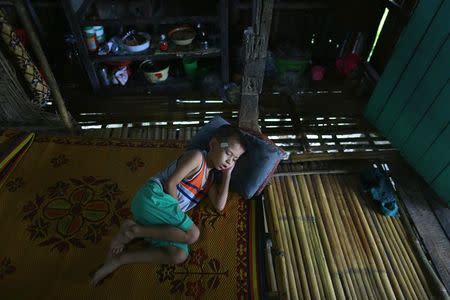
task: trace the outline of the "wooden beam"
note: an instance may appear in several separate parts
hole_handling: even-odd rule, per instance
[[[280,1],[274,5],[274,9],[277,10],[303,10],[322,9],[326,9],[330,8],[330,5],[325,2],[314,3],[308,2],[301,3],[283,2]],[[238,6],[239,9],[244,10],[252,9],[252,7],[250,3],[239,3]]]
[[[242,87],[241,104],[239,116],[239,126],[251,129],[256,131],[261,132],[258,122],[259,111],[258,106],[259,95],[262,90],[262,85],[264,78],[265,62],[270,31],[273,7],[273,0],[261,1],[263,0],[255,0],[253,3],[253,27],[249,28],[244,31],[245,62],[244,73],[242,81]]]
[[[221,37],[221,42],[223,46],[221,48],[221,72],[222,82],[225,84],[229,82],[229,0],[221,0],[219,4],[220,33]]]

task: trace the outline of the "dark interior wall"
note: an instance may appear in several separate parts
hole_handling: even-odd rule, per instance
[[[384,25],[383,30],[380,35],[378,42],[371,59],[371,64],[378,73],[381,74],[390,58],[399,38],[401,33],[408,22],[417,4],[418,0],[403,0],[399,6],[392,5],[388,7],[389,13]]]
[[[164,0],[166,1],[158,0],[132,0],[122,1],[100,0],[92,1],[100,11],[105,15],[114,11],[118,17],[134,15],[143,17],[148,16],[161,15],[173,17],[178,16],[189,16],[194,15],[199,16],[214,15],[217,13],[216,6],[218,0],[209,1],[205,0],[188,1],[176,0]],[[83,0],[71,0],[72,7],[76,10],[81,6]]]
[[[51,62],[59,57],[64,51],[64,35],[68,30],[68,26],[62,8],[57,0],[50,1],[32,0],[33,1],[28,1],[33,9],[36,18],[33,18],[33,13],[29,10],[34,27],[41,40],[42,45],[44,49],[48,54],[47,59]]]
[[[319,59],[334,59],[347,33],[352,32],[363,32],[366,36],[366,46],[363,56],[367,56],[369,46],[373,42],[378,24],[384,10],[382,1],[374,1],[364,2],[352,0],[346,1],[323,1],[319,3],[315,1],[275,1],[270,40],[270,48],[274,48],[281,43],[289,43],[297,47],[310,50],[313,56]],[[242,33],[245,27],[251,24],[251,1],[247,2],[234,1],[231,20],[231,41],[235,44],[242,44]]]
[[[77,70],[69,69],[68,63],[66,57],[66,52],[67,48],[64,39],[64,35],[70,31],[62,8],[59,0],[29,0],[25,1],[28,5],[28,12],[35,30],[40,39],[42,47],[45,53],[56,79],[61,86],[65,83],[63,81],[65,72],[77,72],[77,76],[80,81],[80,85],[85,85],[88,83],[84,80],[84,73],[79,67]],[[21,25],[19,21],[16,26],[20,27]]]
[[[96,0],[86,14],[86,19],[92,20],[97,17],[106,20],[120,20],[125,22],[115,22],[104,27],[108,37],[134,29],[149,33],[156,42],[158,40],[159,34],[170,31],[174,26],[187,24],[193,26],[197,25],[195,21],[173,24],[161,24],[155,23],[151,24],[143,22],[133,22],[138,19],[141,20],[149,17],[158,17],[162,18],[169,17],[191,17],[204,16],[213,17],[219,15],[218,7],[219,1],[201,1],[187,2],[179,0],[170,0],[164,1],[160,0],[150,1],[116,1],[112,2],[108,0]],[[217,24],[213,24],[211,21],[206,24],[202,24],[207,30],[208,34],[217,33],[219,30]]]
[[[83,0],[69,0],[74,11],[77,11],[81,6],[83,2]]]

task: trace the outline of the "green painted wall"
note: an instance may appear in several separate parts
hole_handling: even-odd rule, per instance
[[[445,200],[450,204],[450,26],[450,0],[421,0],[417,6],[411,20],[402,33],[392,56],[366,108],[365,116],[371,122],[400,150],[402,155],[434,189]]]

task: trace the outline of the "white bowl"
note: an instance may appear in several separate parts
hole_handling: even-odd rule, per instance
[[[147,60],[141,63],[139,67],[142,72],[143,72],[145,77],[149,82],[153,83],[157,83],[165,81],[168,77],[169,67],[170,65],[160,70],[152,72],[150,71],[146,71],[142,68],[146,63],[151,64],[151,61]]]
[[[177,45],[184,46],[191,44],[194,39],[196,35],[196,33],[194,29],[192,27],[188,26],[182,26],[175,28],[168,33],[169,37],[173,43]],[[180,32],[181,31],[188,31],[192,32],[193,36],[192,38],[184,39],[174,39],[173,35],[178,32]]]
[[[143,43],[138,45],[128,45],[125,43],[125,39],[129,36],[129,34],[125,35],[122,39],[122,43],[125,49],[130,52],[140,52],[145,50],[149,48],[150,46],[150,41],[151,37],[149,34],[142,32],[136,32],[133,34],[139,35],[145,38],[147,40]]]

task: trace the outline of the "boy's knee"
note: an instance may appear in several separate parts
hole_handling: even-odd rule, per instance
[[[200,232],[198,228],[194,223],[193,225],[187,232],[187,239],[186,243],[189,244],[191,244],[197,241],[200,235]]]
[[[188,256],[185,251],[177,247],[168,247],[168,253],[172,264],[180,264],[184,262],[187,258]]]

